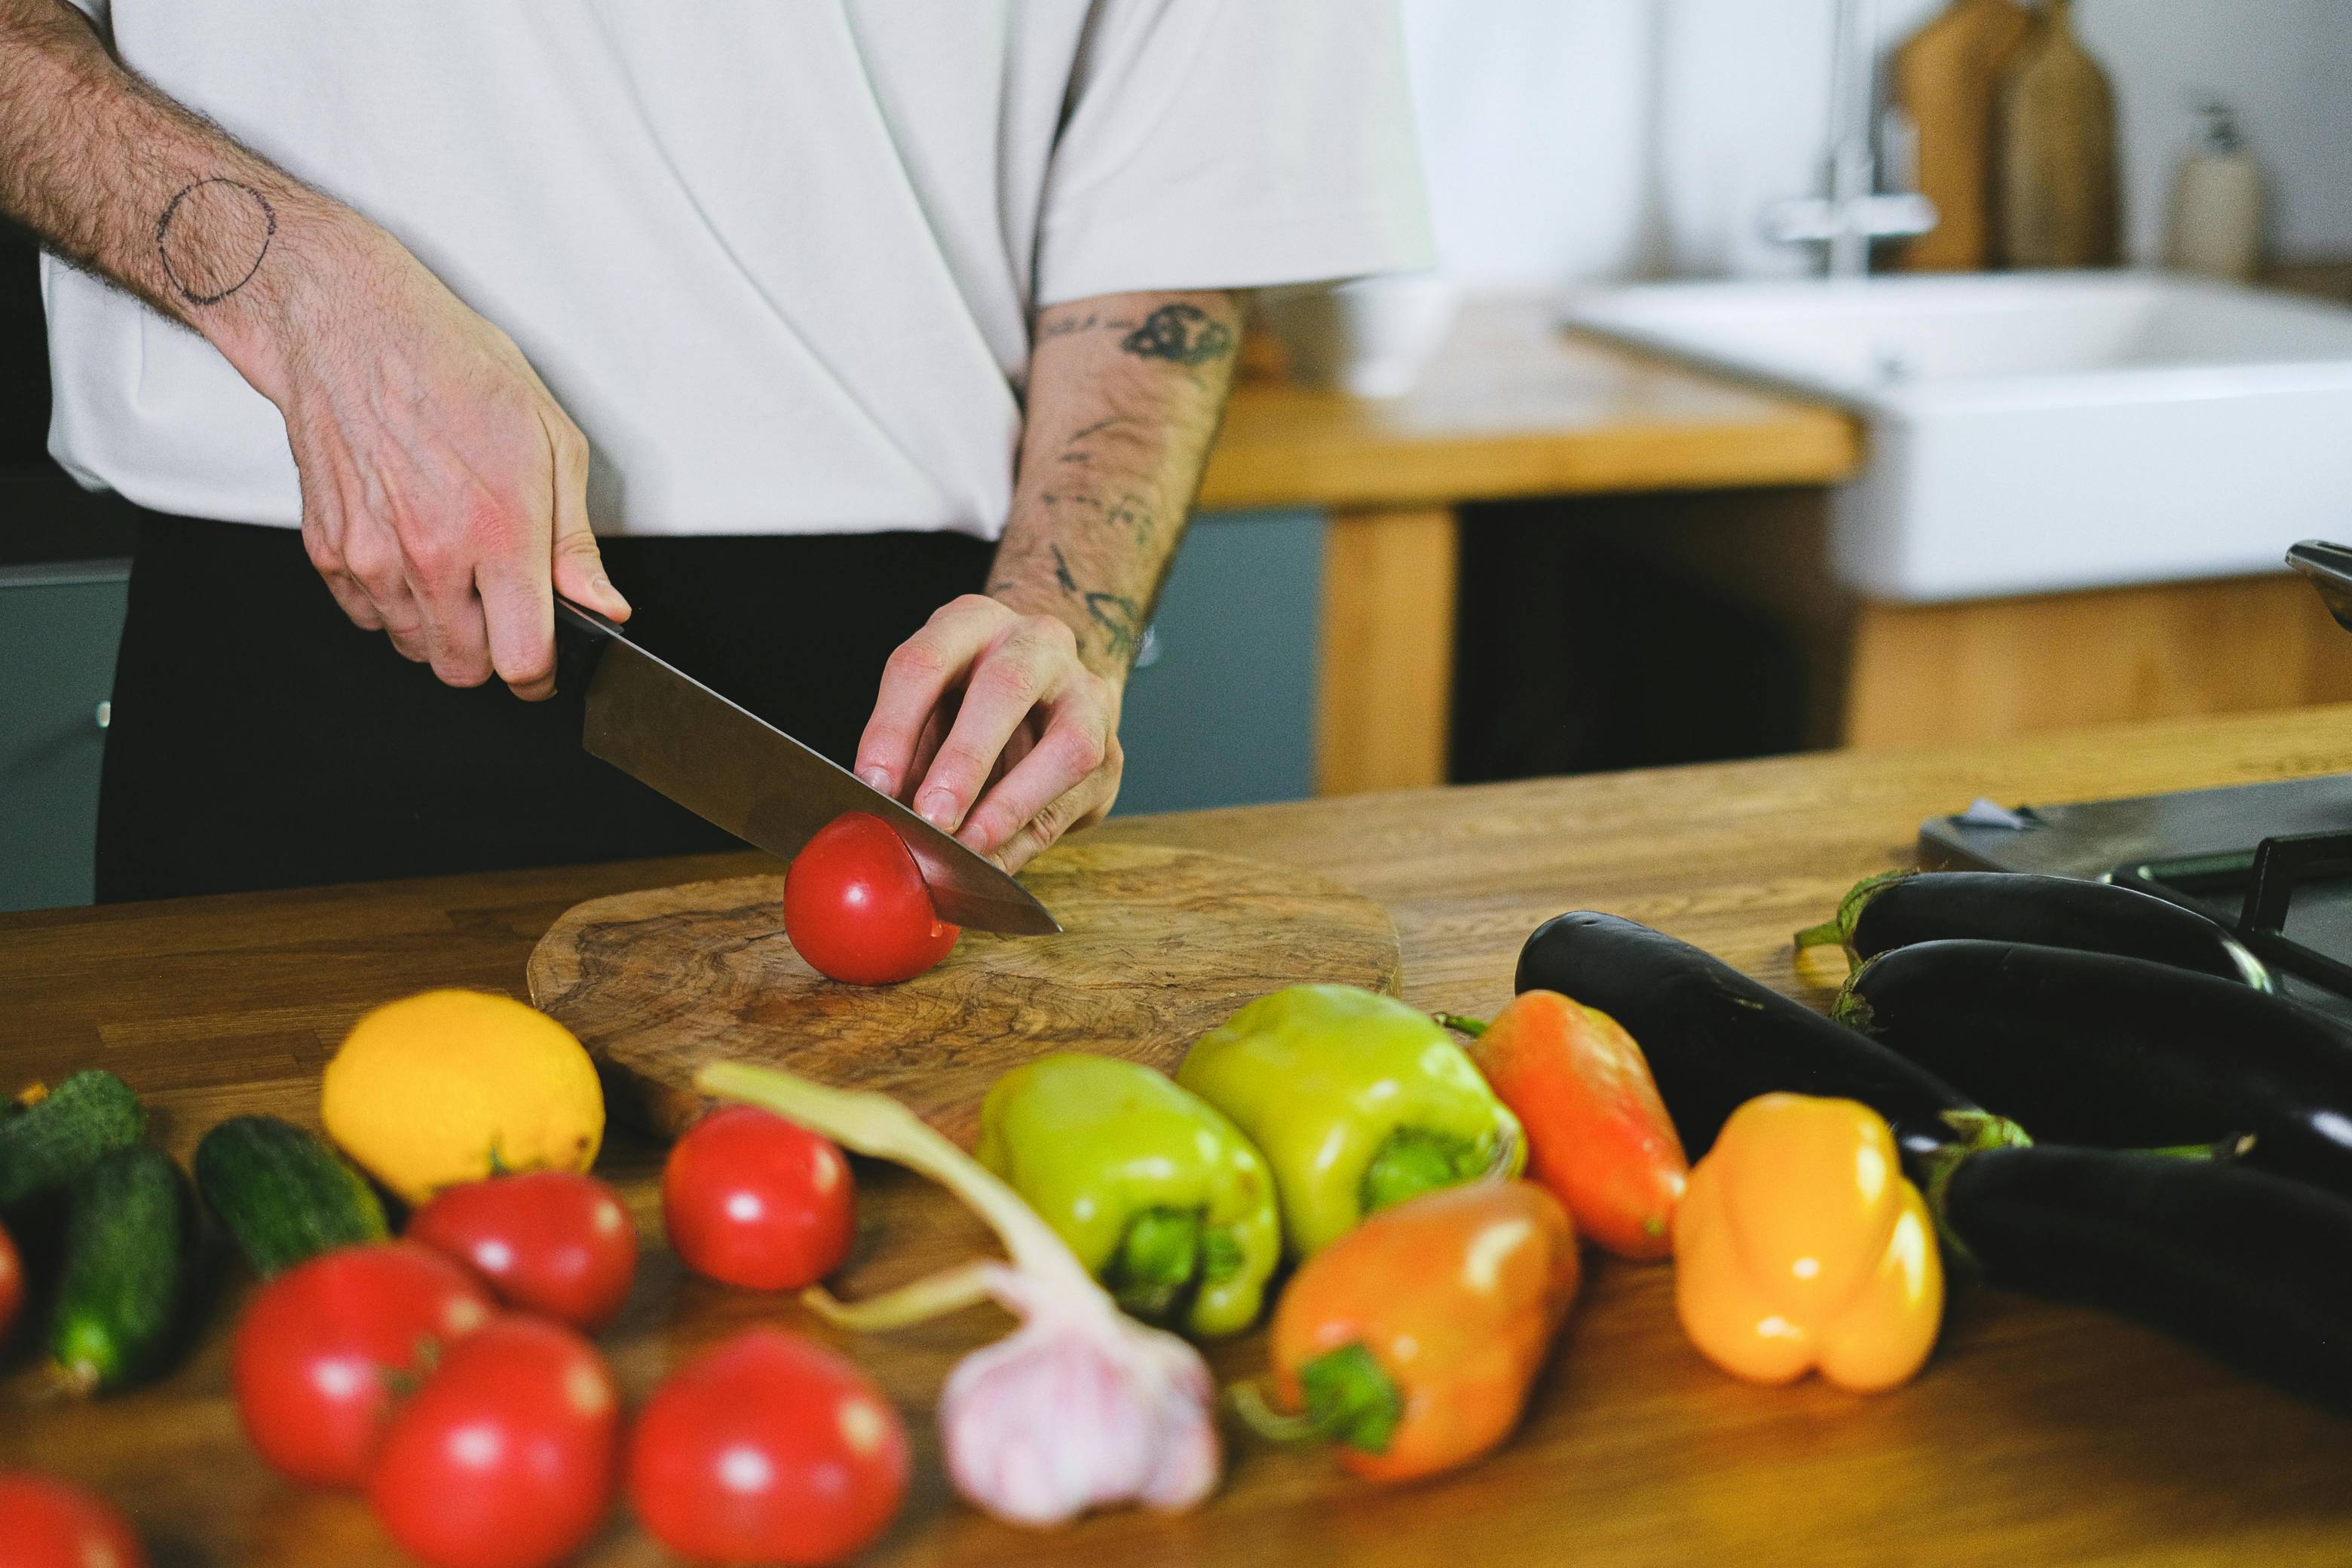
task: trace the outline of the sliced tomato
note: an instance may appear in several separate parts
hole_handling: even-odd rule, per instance
[[[889,826],[869,813],[851,812],[837,818],[817,832],[794,858],[788,871],[783,903],[785,931],[795,950],[818,972],[836,981],[872,985],[898,983],[923,973],[943,959],[958,939],[959,928],[939,919],[913,854]]]

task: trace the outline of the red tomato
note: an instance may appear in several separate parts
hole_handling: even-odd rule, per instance
[[[795,950],[817,971],[837,981],[870,985],[900,983],[937,964],[956,942],[960,928],[939,920],[913,855],[886,822],[866,813],[852,812],[835,819],[809,840],[789,867],[783,903],[785,931]]]
[[[405,1235],[474,1267],[509,1305],[548,1314],[593,1333],[612,1321],[628,1295],[637,1260],[635,1231],[616,1193],[606,1184],[579,1173],[550,1170],[499,1177],[443,1189],[412,1217]]]
[[[751,1289],[802,1289],[835,1269],[846,1256],[854,1236],[855,1191],[846,1159],[833,1142],[771,1112],[745,1105],[714,1110],[698,1121],[675,1144],[665,1165],[663,1189],[665,1222],[670,1244],[688,1268],[709,1279]]]
[[[436,1568],[542,1568],[569,1555],[587,1541],[609,1510],[617,1478],[619,1402],[610,1373],[592,1345],[575,1331],[545,1318],[507,1313],[456,1343],[389,1426],[368,1490],[378,1521],[403,1549]]]
[[[121,1516],[94,1493],[59,1479],[32,1471],[0,1471],[0,1563],[9,1568],[145,1568],[148,1560],[139,1538]]]
[[[239,1413],[247,1438],[269,1464],[292,1479],[321,1486],[356,1486],[363,1482],[403,1384],[414,1381],[441,1345],[480,1328],[493,1313],[492,1299],[472,1274],[438,1252],[415,1243],[399,1241],[336,1249],[299,1265],[259,1289],[236,1329],[231,1374]]]
[[[645,1529],[678,1554],[699,1562],[828,1564],[855,1554],[883,1533],[903,1502],[909,1466],[907,1438],[897,1411],[855,1367],[811,1341],[775,1329],[741,1332],[682,1368],[656,1388],[637,1419],[628,1456],[629,1500]]]
[[[12,1239],[5,1227],[0,1226],[0,1342],[5,1342],[24,1300],[24,1281],[21,1262]]]

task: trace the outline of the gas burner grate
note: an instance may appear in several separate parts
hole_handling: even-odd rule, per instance
[[[2137,861],[2116,868],[2111,879],[2201,912],[2231,930],[2246,947],[2264,961],[2347,998],[2352,994],[2352,831],[2333,830],[2277,835],[2263,838],[2253,849]]]

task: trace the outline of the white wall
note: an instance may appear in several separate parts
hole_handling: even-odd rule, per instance
[[[1810,257],[1764,243],[1756,226],[1767,200],[1818,188],[1825,143],[1832,0],[1402,0],[1436,220],[1447,267],[1477,285],[1515,286],[1620,276],[1760,274],[1805,270]],[[2197,130],[2191,98],[2210,90],[2231,101],[2272,179],[2274,253],[2285,258],[2352,256],[2352,0],[2076,0],[2081,33],[2116,82],[2122,133],[2127,246],[2136,258],[2154,258],[2173,166]],[[1880,0],[1880,35],[1889,46],[1914,31],[1944,0]]]

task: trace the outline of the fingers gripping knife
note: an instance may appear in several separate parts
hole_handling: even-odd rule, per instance
[[[821,828],[845,812],[865,811],[888,823],[913,852],[940,918],[958,925],[1009,934],[1046,934],[1061,930],[1050,913],[1013,879],[978,854],[835,763],[634,644],[615,623],[559,596],[555,599],[559,684],[586,684],[583,747],[711,823],[787,861]]]

